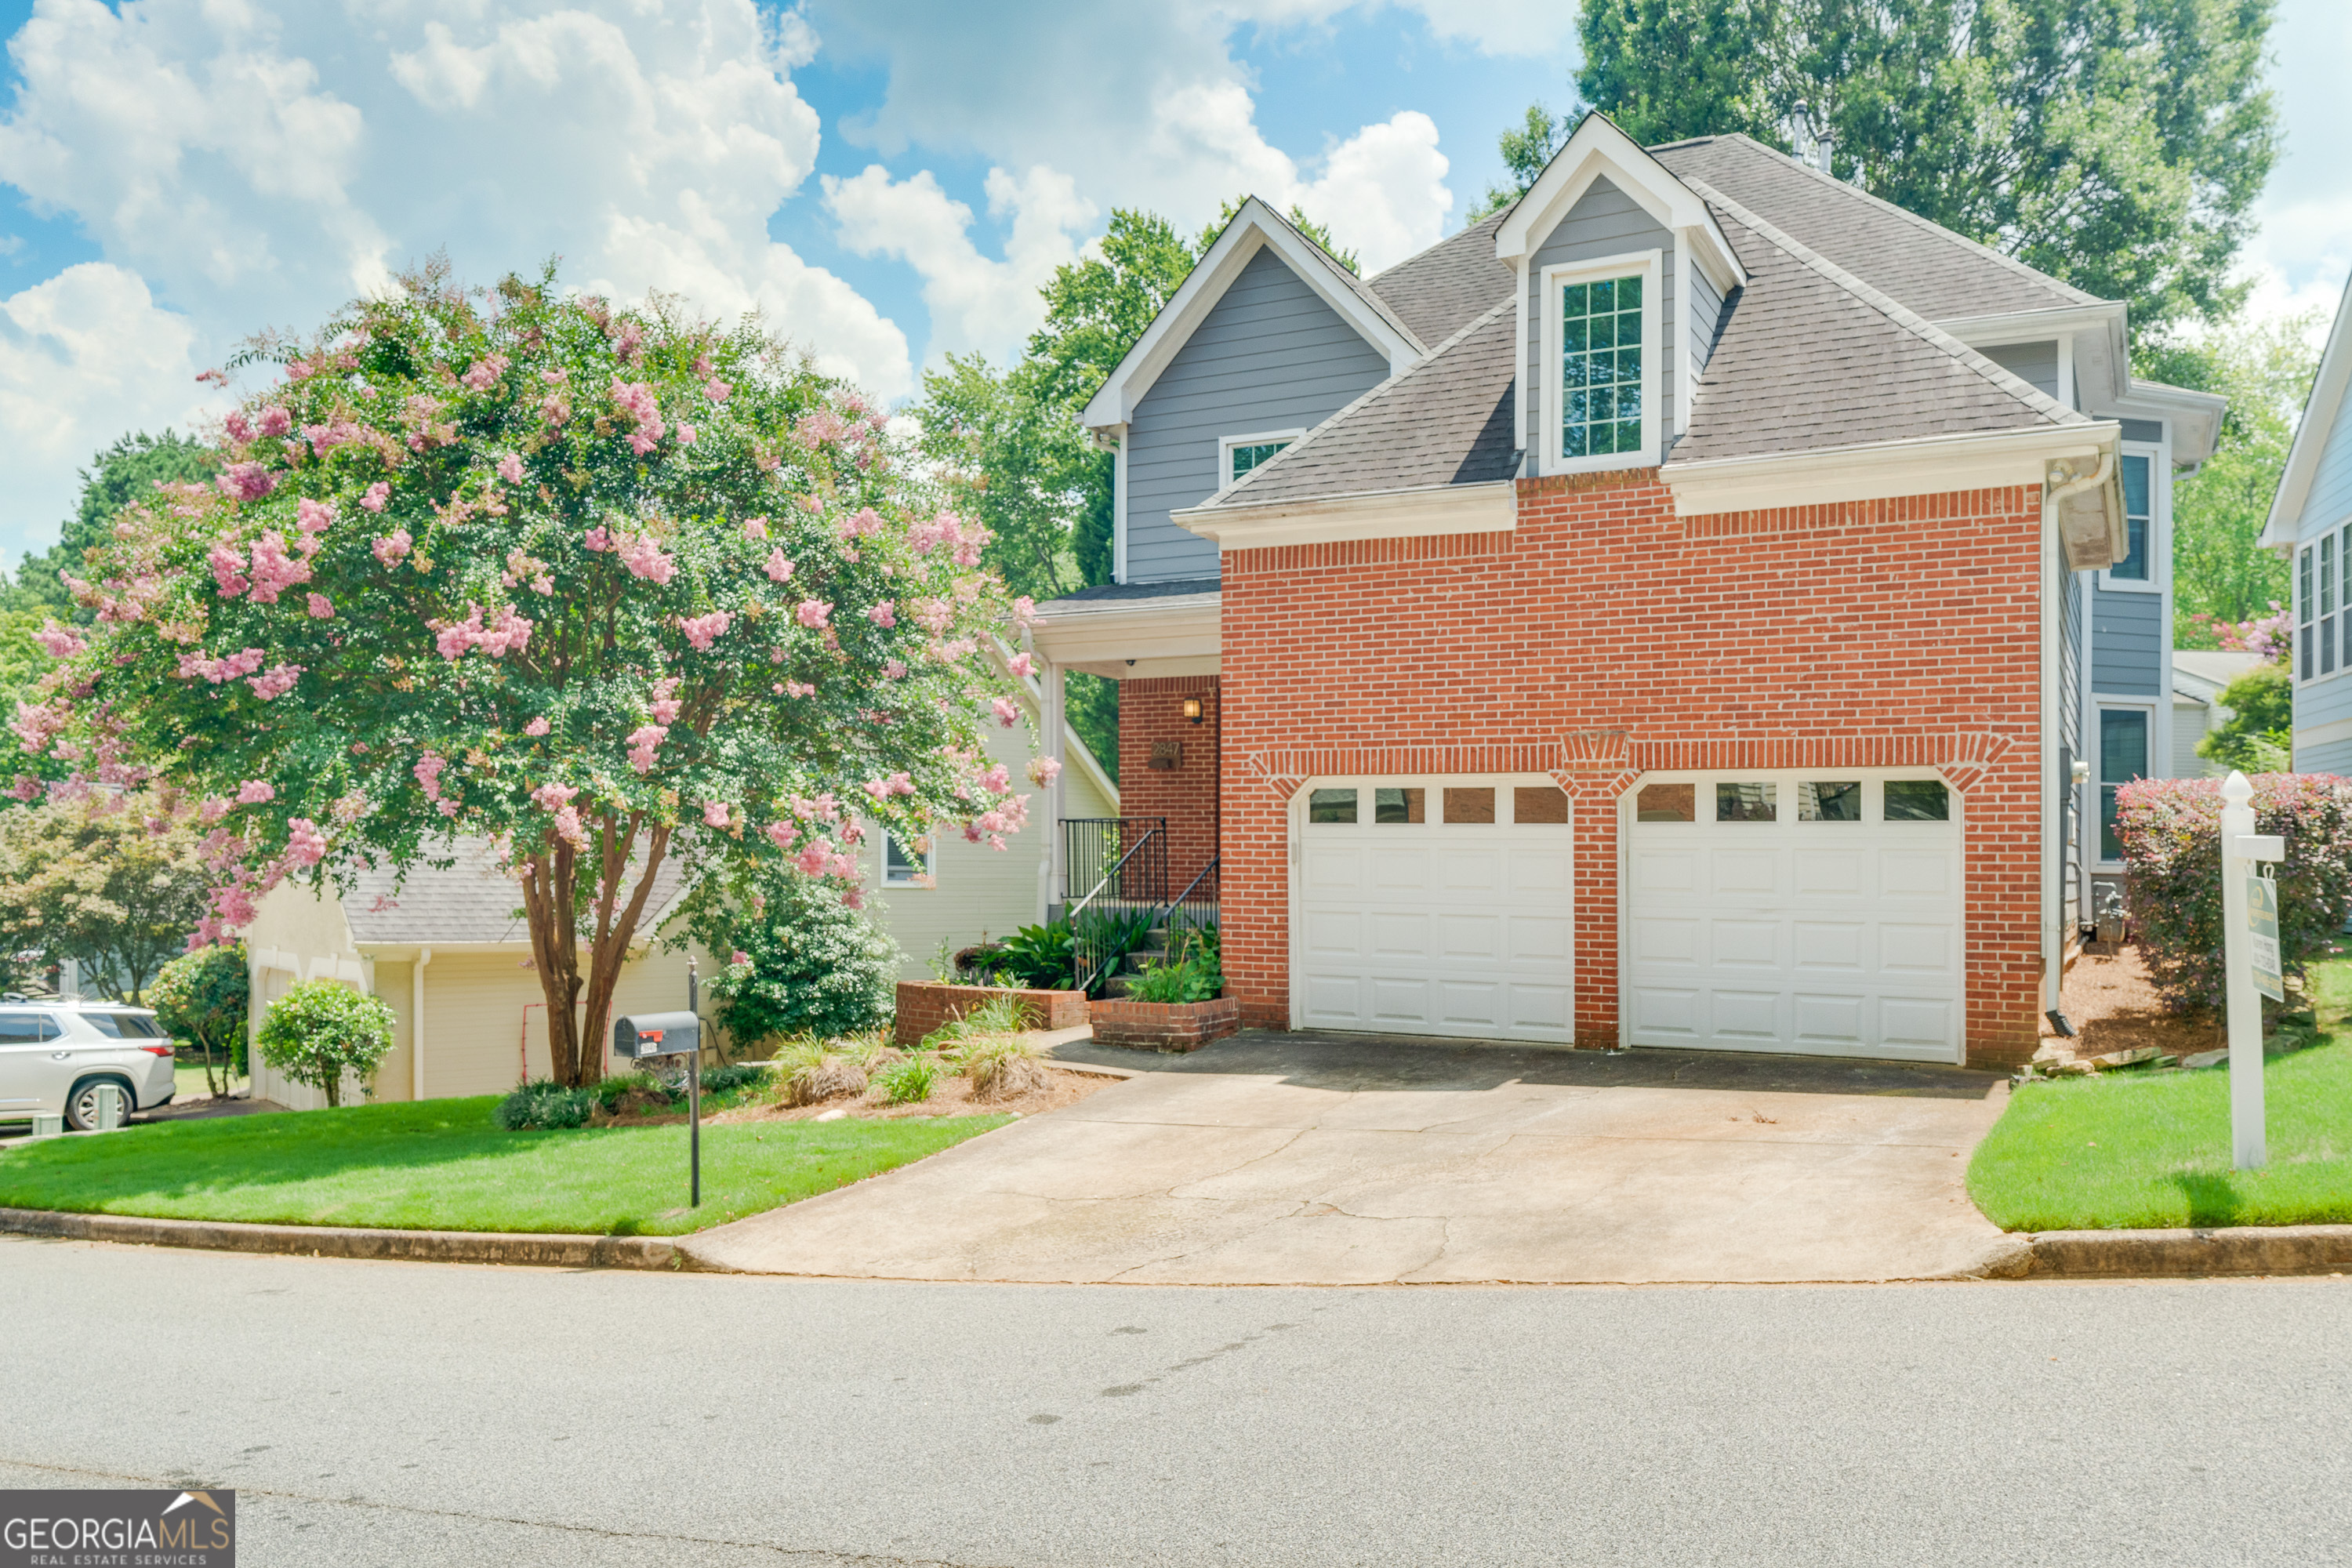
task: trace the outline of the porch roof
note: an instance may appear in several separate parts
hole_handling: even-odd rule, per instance
[[[1099,585],[1038,605],[1032,645],[1049,661],[1115,679],[1138,679],[1219,673],[1221,667],[1221,591],[1217,578]]]

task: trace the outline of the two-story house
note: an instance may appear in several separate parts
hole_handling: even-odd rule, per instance
[[[2132,379],[2125,312],[1738,135],[1643,148],[1593,114],[1513,207],[1361,281],[1259,202],[1246,204],[1084,413],[1118,458],[1117,582],[1039,606],[1049,747],[1066,668],[1120,679],[1122,810],[1167,827],[1171,883],[1213,879],[1227,981],[1254,1025],[1622,1046],[1689,1046],[1990,1063],[2029,1058],[2099,868],[2103,791],[2169,756],[2165,514],[2169,469],[2210,449],[2217,400]]]
[[[2300,773],[2352,773],[2352,401],[2346,395],[2352,379],[2352,281],[2347,284],[2260,543],[2289,551],[2294,622],[2293,766]]]

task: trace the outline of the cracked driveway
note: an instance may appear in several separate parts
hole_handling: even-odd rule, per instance
[[[1068,1108],[1010,1126],[881,1177],[701,1234],[685,1248],[699,1267],[751,1272],[933,1279],[1202,1284],[1874,1280],[1980,1274],[2016,1248],[1970,1205],[1962,1184],[1969,1153],[2006,1104],[2004,1079],[1959,1068],[1712,1053],[1646,1051],[1617,1056],[1374,1037],[1248,1032],[1187,1058],[1157,1058],[1078,1046],[1059,1054],[1152,1068]]]

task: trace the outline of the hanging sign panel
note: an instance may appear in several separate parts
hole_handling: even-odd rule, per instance
[[[2263,995],[2282,1004],[2284,1000],[2277,918],[2277,890],[2275,881],[2257,875],[2247,878],[2247,914],[2250,941],[2250,965],[2255,988]]]

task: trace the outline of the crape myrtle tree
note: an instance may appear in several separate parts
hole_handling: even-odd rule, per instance
[[[594,1078],[619,970],[646,921],[657,872],[676,858],[691,878],[740,885],[753,866],[785,867],[856,899],[860,811],[915,844],[943,821],[996,845],[1025,823],[1026,797],[982,750],[986,726],[1017,720],[1000,633],[1027,615],[979,564],[985,530],[929,505],[877,408],[751,322],[723,331],[657,299],[641,311],[558,292],[553,271],[467,292],[438,263],[349,307],[311,339],[256,339],[243,362],[282,364],[283,379],[226,418],[212,483],[180,482],[122,511],[68,586],[93,623],[40,634],[58,665],[13,725],[26,750],[126,784],[152,780],[194,804],[218,880],[198,941],[218,941],[253,918],[253,899],[287,877],[347,887],[362,866],[452,865],[461,840],[488,841],[515,877],[548,1006],[555,1077],[572,1085]]]

